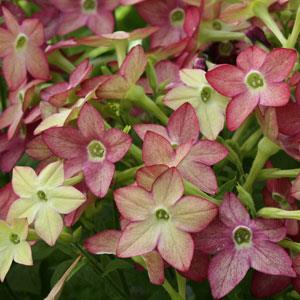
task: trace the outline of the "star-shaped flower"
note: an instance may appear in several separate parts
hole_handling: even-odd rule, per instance
[[[85,200],[84,195],[74,187],[70,186],[63,186],[64,178],[63,164],[60,162],[54,162],[47,166],[37,175],[33,169],[29,167],[14,167],[13,174],[12,183],[14,191],[20,198],[11,205],[8,215],[8,219],[21,218],[27,218],[29,224],[34,223],[34,227],[38,235],[46,242],[50,245],[54,245],[63,228],[63,220],[61,214],[67,214],[78,208]]]

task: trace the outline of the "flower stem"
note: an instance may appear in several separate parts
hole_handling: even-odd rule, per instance
[[[247,131],[252,122],[253,118],[253,114],[249,116],[242,124],[234,133],[231,139],[234,142],[238,144],[241,143],[241,139],[245,136],[245,134]]]
[[[243,157],[249,153],[254,147],[257,144],[261,137],[262,133],[261,129],[259,129],[253,133],[243,144],[240,151]]]
[[[128,151],[129,155],[130,154],[135,158],[137,162],[141,163],[143,162],[142,157],[142,150],[138,147],[136,145],[132,144],[130,149]]]
[[[296,220],[300,220],[300,210],[293,210],[291,211],[273,207],[264,207],[257,212],[257,216],[269,219],[283,219],[281,220],[287,219]]]
[[[261,2],[257,1],[253,6],[253,10],[255,15],[262,20],[265,24],[273,33],[275,35],[282,45],[283,46],[285,46],[287,42],[286,38],[284,36],[276,23],[270,14],[265,4]]]
[[[55,51],[48,55],[48,60],[50,64],[54,65],[64,71],[69,74],[73,72],[75,70],[75,66],[58,50],[59,51]]]
[[[139,165],[141,166],[138,166],[128,169],[124,171],[117,171],[116,174],[115,179],[117,183],[121,183],[125,182],[134,178],[136,173],[138,169],[139,169],[144,165]]]
[[[291,250],[296,252],[300,252],[300,243],[295,242],[287,239],[281,241],[280,240],[279,245],[283,247]]]
[[[174,272],[176,272],[176,276],[178,288],[179,293],[180,297],[184,300],[186,300],[186,279],[182,276],[176,271]]]
[[[242,40],[246,37],[244,33],[238,32],[234,32],[218,30],[206,29],[203,28],[200,32],[199,38],[201,43],[201,44],[205,44],[209,42],[219,42],[233,40]]]
[[[296,16],[295,22],[291,33],[290,36],[289,36],[285,46],[287,48],[294,48],[298,38],[300,31],[300,6],[299,6],[297,11]]]
[[[122,64],[126,57],[128,44],[127,40],[119,40],[115,42],[114,45],[117,57],[118,64],[119,68],[120,68]]]
[[[249,173],[246,179],[246,181],[243,187],[247,192],[251,193],[253,184],[257,177],[259,173],[263,168],[269,157],[277,153],[280,148],[274,143],[269,139],[265,137],[260,140],[260,141],[258,145],[258,150],[256,156]]]
[[[258,175],[257,180],[262,181],[270,179],[283,178],[293,178],[297,177],[300,173],[300,168],[297,169],[283,170],[276,168],[266,168],[268,169],[261,170]]]
[[[168,281],[166,278],[165,280],[162,286],[163,286],[163,287],[169,295],[171,299],[172,300],[184,300],[174,289]]]
[[[81,171],[79,174],[73,177],[65,179],[64,183],[63,184],[63,185],[68,186],[72,186],[77,184],[81,182],[84,178],[83,174]]]

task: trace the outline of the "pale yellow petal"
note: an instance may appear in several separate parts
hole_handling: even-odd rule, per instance
[[[63,184],[64,178],[64,173],[63,164],[61,161],[57,161],[47,165],[40,173],[38,177],[39,182],[42,187],[51,188],[53,188]]]
[[[30,224],[34,221],[35,217],[41,206],[40,202],[36,200],[24,199],[19,199],[19,200],[14,201],[9,210],[7,219],[10,221],[17,218],[27,218],[29,224]]]
[[[15,192],[15,193],[21,197],[31,197],[31,195],[35,192],[35,188],[37,184],[37,176],[35,172],[32,168],[28,167],[18,167],[20,166],[13,168],[12,185]]]
[[[0,253],[0,278],[1,282],[3,282],[5,278],[5,277],[9,270],[13,260],[13,255],[9,248],[8,250],[2,251]]]
[[[14,261],[20,264],[27,265],[33,265],[31,248],[28,242],[23,241],[15,245],[13,249],[14,249]]]
[[[188,86],[196,88],[201,88],[203,84],[207,84],[207,79],[206,81],[205,74],[206,72],[200,69],[182,69],[179,74],[180,74],[180,78],[182,82],[186,84]]]

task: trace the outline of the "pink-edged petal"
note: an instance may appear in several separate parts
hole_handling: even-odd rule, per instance
[[[173,149],[170,143],[163,137],[157,134],[150,131],[148,131],[145,136],[143,146],[142,156],[145,163],[147,165],[163,164],[167,165],[172,162],[173,159],[175,154]]]
[[[16,115],[18,115],[18,111],[22,110],[22,106],[19,104],[13,104],[6,108],[0,115],[0,129],[3,129],[7,127],[13,123]]]
[[[71,87],[75,87],[80,84],[83,80],[87,78],[92,69],[92,65],[90,64],[88,59],[85,60],[79,64],[70,76],[69,82]]]
[[[44,31],[42,23],[39,20],[35,19],[25,19],[22,24],[22,32],[26,34],[29,38],[29,41],[31,45],[39,46],[43,44],[44,42]]]
[[[70,128],[51,128],[47,130],[43,133],[43,138],[45,142],[52,152],[57,156],[65,159],[69,159],[77,157],[83,154],[83,148],[85,145],[85,141],[83,137],[79,132],[79,131],[73,128],[69,127]]]
[[[278,82],[282,81],[287,78],[287,77],[293,68],[297,59],[297,52],[293,49],[278,48],[273,50],[268,54],[264,63],[260,69],[260,72],[263,74],[267,81],[272,82]]]
[[[228,150],[222,145],[214,141],[202,140],[193,146],[191,150],[185,158],[185,160],[197,162],[202,163],[208,165],[212,165],[217,163],[224,159],[228,154]]]
[[[240,126],[243,122],[251,113],[255,108],[259,102],[259,94],[252,94],[249,92],[245,92],[233,98],[229,103],[227,107],[226,114],[226,120],[227,126],[230,131],[233,131],[240,127]]]
[[[77,122],[78,127],[83,136],[89,140],[96,139],[96,140],[101,138],[103,134],[104,130],[104,122],[99,112],[91,105],[87,103],[81,108],[80,113]]]
[[[73,31],[85,25],[87,20],[87,16],[84,15],[77,12],[73,12],[75,13],[68,13],[63,15],[63,20],[60,25],[57,32],[60,35],[64,35]]]
[[[163,260],[157,251],[152,251],[148,253],[143,255],[143,258],[145,262],[148,273],[149,278],[151,283],[158,285],[159,285],[163,284],[165,279],[164,272],[164,262]]]
[[[85,160],[85,157],[80,156],[69,159],[66,159],[64,162],[64,170],[65,178],[69,178],[77,174],[82,171],[83,164]]]
[[[252,230],[254,230],[254,239],[264,240],[268,240],[274,242],[278,242],[283,239],[286,235],[286,227],[285,227],[283,222],[279,220],[255,219],[257,220],[252,221],[252,225],[251,226]]]
[[[158,205],[163,205],[167,207],[172,205],[178,201],[182,196],[184,192],[184,188],[182,179],[180,174],[175,168],[171,168],[165,172],[157,178],[153,185],[152,192],[154,201]]]
[[[105,230],[101,232],[100,232],[84,241],[84,246],[90,253],[97,254],[112,254],[116,255],[117,246],[120,238],[121,236],[121,231],[115,230]]]
[[[14,247],[14,260],[16,263],[29,266],[33,265],[32,257],[31,248],[28,242],[25,242],[23,241]]]
[[[123,188],[117,189],[114,193],[114,198],[119,211],[124,218],[131,221],[141,221],[146,219],[153,211],[154,202],[150,193],[144,190],[143,188],[135,186],[128,186]]]
[[[2,7],[2,10],[6,26],[7,26],[8,30],[16,36],[20,33],[20,27],[16,19],[11,13],[9,10],[4,7]]]
[[[164,165],[152,165],[154,166],[149,166],[143,167],[138,170],[136,174],[136,180],[137,184],[148,191],[151,191],[152,189],[153,184],[158,177],[168,169],[168,166]]]
[[[300,107],[297,103],[289,102],[288,104],[282,107],[280,107],[276,108],[276,114],[278,123],[279,131],[284,134],[289,135],[294,135],[298,133],[299,132],[300,122]]]
[[[99,197],[104,197],[107,193],[113,177],[115,168],[114,164],[108,161],[104,161],[103,163],[99,163],[89,162],[89,161],[83,164],[83,171],[86,183],[89,188],[92,192],[94,194]]]
[[[250,218],[248,213],[246,209],[241,203],[237,197],[234,193],[226,193],[224,197],[223,201],[220,207],[220,219],[223,223],[229,227],[235,227],[241,225],[245,225],[245,226],[249,225],[250,221]]]
[[[243,251],[235,251],[232,247],[221,252],[212,258],[209,267],[208,273],[208,277],[212,292],[214,298],[219,299],[223,297],[231,291],[234,287],[238,285],[245,276],[249,268],[249,254],[247,250]]]
[[[185,103],[176,110],[171,116],[168,122],[167,129],[172,143],[177,145],[189,142],[190,141],[196,141],[199,136],[199,130],[200,132],[198,118],[194,109],[189,103]]]
[[[130,257],[145,254],[152,251],[156,246],[161,232],[160,227],[157,222],[155,222],[154,216],[150,218],[141,222],[136,222],[128,224],[122,234],[118,244],[117,253],[118,257]]]
[[[253,46],[248,48],[240,53],[237,58],[237,64],[239,68],[243,69],[243,71],[248,72],[253,69],[257,70],[262,66],[266,59],[267,53],[267,52],[257,46]]]
[[[218,220],[216,220],[202,231],[196,234],[194,239],[195,241],[195,247],[205,253],[211,254],[215,254],[229,247],[233,246],[233,242],[231,237],[232,235],[232,230],[226,226]]]
[[[260,92],[259,103],[264,106],[270,106],[274,107],[278,106],[282,106],[286,105],[289,101],[290,95],[290,89],[287,83],[268,83],[266,88]]]
[[[187,35],[183,28],[175,28],[168,25],[164,25],[166,26],[159,27],[161,28],[150,37],[150,42],[151,48],[159,47],[163,46],[166,47],[178,42],[184,39]]]
[[[201,190],[210,194],[214,194],[216,193],[218,188],[215,174],[211,167],[208,166],[201,163],[189,160],[184,159],[177,167],[181,174],[184,178],[185,179],[190,182],[196,186]]]
[[[0,219],[6,220],[9,209],[13,202],[17,200],[18,198],[18,196],[14,193],[11,182],[9,183],[4,186],[5,187],[0,188]]]
[[[164,260],[172,266],[177,269],[181,271],[188,271],[193,257],[194,251],[194,243],[191,235],[176,228],[171,224],[169,223],[162,227],[161,234],[159,238],[158,245],[158,250]]]
[[[125,155],[129,149],[131,145],[131,137],[127,134],[116,128],[113,128],[108,130],[103,134],[102,140],[106,148],[107,153],[106,154],[106,158],[110,161],[114,163],[121,160]]]
[[[10,54],[13,50],[13,46],[15,38],[13,34],[12,34],[8,31],[2,28],[0,28],[0,57],[4,57]]]
[[[48,62],[44,53],[40,48],[34,47],[29,47],[28,45],[28,49],[26,51],[25,61],[28,72],[35,78],[46,80],[49,79],[49,67]]]
[[[189,232],[198,232],[204,229],[216,216],[218,212],[217,206],[207,200],[194,196],[185,196],[178,201],[174,206],[170,208],[170,212],[172,216],[172,222],[178,229]]]
[[[171,143],[168,133],[165,127],[157,124],[138,124],[133,126],[135,131],[142,140],[144,140],[145,136],[148,131],[150,131],[162,136]]]
[[[100,98],[107,99],[122,99],[125,97],[126,93],[130,87],[130,86],[125,78],[119,75],[112,75],[108,78],[102,83],[98,87],[96,91],[96,96]]]
[[[247,88],[244,82],[245,76],[244,72],[243,72],[238,68],[234,66],[230,65],[221,65],[211,70],[206,73],[206,78],[209,83],[216,91],[225,96],[232,97],[240,94],[246,92]]]
[[[260,272],[254,272],[252,279],[251,292],[254,297],[259,298],[271,297],[272,296],[279,293],[289,286],[291,282],[291,278],[286,276],[265,274]]]
[[[294,277],[296,275],[292,267],[292,261],[286,251],[279,246],[273,243],[266,241],[255,241],[252,246],[250,259],[251,267],[258,271],[269,274],[276,275],[282,275]]]
[[[112,13],[108,11],[100,10],[98,13],[90,16],[87,21],[87,25],[92,31],[98,35],[102,35],[103,34],[113,32],[114,26],[114,18]]]
[[[146,67],[147,61],[143,48],[139,45],[131,49],[123,63],[120,69],[120,75],[124,76],[127,81],[131,85],[136,83],[143,73]]]

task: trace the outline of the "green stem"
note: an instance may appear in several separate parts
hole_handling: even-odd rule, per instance
[[[234,32],[218,30],[215,30],[204,28],[200,31],[199,39],[201,44],[205,44],[209,42],[218,42],[234,40],[242,40],[246,37],[244,33],[238,32]]]
[[[279,178],[293,178],[297,177],[300,173],[300,168],[297,169],[283,170],[275,168],[266,168],[268,169],[261,170],[258,175],[257,180],[262,181]]]
[[[63,184],[63,185],[68,186],[72,186],[77,184],[81,182],[84,178],[83,174],[81,171],[79,174],[73,177],[66,179],[65,180]]]
[[[48,62],[51,64],[56,66],[62,70],[69,74],[73,72],[75,70],[75,66],[58,50],[57,50],[48,55]]]
[[[120,68],[122,64],[126,57],[128,44],[127,40],[119,40],[112,44],[114,45],[117,57],[118,64],[119,68]]]
[[[287,239],[281,241],[280,240],[279,245],[283,247],[291,250],[296,252],[300,252],[300,243],[295,242]]]
[[[186,300],[186,279],[182,276],[176,271],[176,276],[178,288],[179,293],[180,297],[184,300]]]
[[[265,24],[273,33],[275,35],[282,45],[282,46],[286,45],[286,39],[282,33],[278,26],[270,14],[265,4],[260,2],[256,2],[253,6],[253,10],[255,15],[262,20]]]
[[[262,133],[261,129],[259,129],[253,133],[245,142],[242,146],[240,151],[241,151],[242,156],[244,156],[248,154],[254,147],[257,144],[261,137]]]
[[[168,281],[166,278],[165,280],[162,286],[163,286],[163,287],[169,295],[171,299],[172,300],[184,300],[174,289]]]
[[[259,173],[263,168],[269,157],[275,154],[280,148],[269,139],[265,137],[259,142],[258,146],[258,150],[256,156],[249,173],[246,179],[246,181],[243,187],[247,192],[251,193],[253,184],[257,177]]]
[[[292,32],[291,32],[290,36],[289,36],[285,46],[287,48],[294,48],[298,38],[300,31],[300,7],[299,5],[297,12],[295,21]]]
[[[241,139],[243,139],[244,138],[247,131],[253,120],[253,115],[252,115],[248,117],[242,124],[234,133],[231,139],[234,142],[238,144],[241,143]]]
[[[124,171],[118,171],[117,170],[115,179],[118,184],[123,183],[129,180],[134,179],[136,172],[144,165],[139,165],[141,166],[138,166],[128,169]]]
[[[283,219],[281,220],[287,219],[296,220],[300,220],[300,210],[284,210],[279,208],[271,207],[264,207],[257,212],[257,216],[264,218],[271,219]]]
[[[132,144],[130,150],[129,148],[128,153],[132,155],[136,160],[137,162],[141,163],[143,162],[142,155],[142,150],[138,147],[136,145]]]

